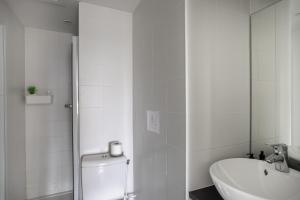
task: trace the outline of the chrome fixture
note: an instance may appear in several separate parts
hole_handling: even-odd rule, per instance
[[[74,23],[70,20],[66,19],[62,21],[67,24],[71,24]]]
[[[266,158],[266,162],[271,163],[275,163],[275,169],[278,171],[286,173],[289,173],[289,167],[287,163],[288,155],[288,149],[287,145],[283,144],[277,144],[273,145],[269,145],[273,148],[274,151],[275,152]]]
[[[71,104],[65,104],[64,107],[70,109],[74,108],[73,107],[73,105]]]

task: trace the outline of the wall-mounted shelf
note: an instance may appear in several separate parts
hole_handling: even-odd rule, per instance
[[[52,102],[53,96],[51,95],[26,95],[26,104],[29,105],[47,105],[52,104]]]

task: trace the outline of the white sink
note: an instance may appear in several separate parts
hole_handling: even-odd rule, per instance
[[[215,185],[222,197],[226,200],[300,200],[300,172],[291,169],[289,173],[283,173],[275,170],[274,164],[269,164],[263,161],[251,159],[237,158],[235,159],[231,159],[219,161],[213,164],[210,168],[210,174]]]

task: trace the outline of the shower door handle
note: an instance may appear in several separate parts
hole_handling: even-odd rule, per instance
[[[73,105],[71,104],[65,104],[64,107],[70,109],[74,108],[73,107]]]

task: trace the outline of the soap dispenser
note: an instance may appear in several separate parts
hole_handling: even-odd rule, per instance
[[[259,160],[263,160],[264,161],[266,157],[264,153],[264,151],[261,151],[259,156]]]

